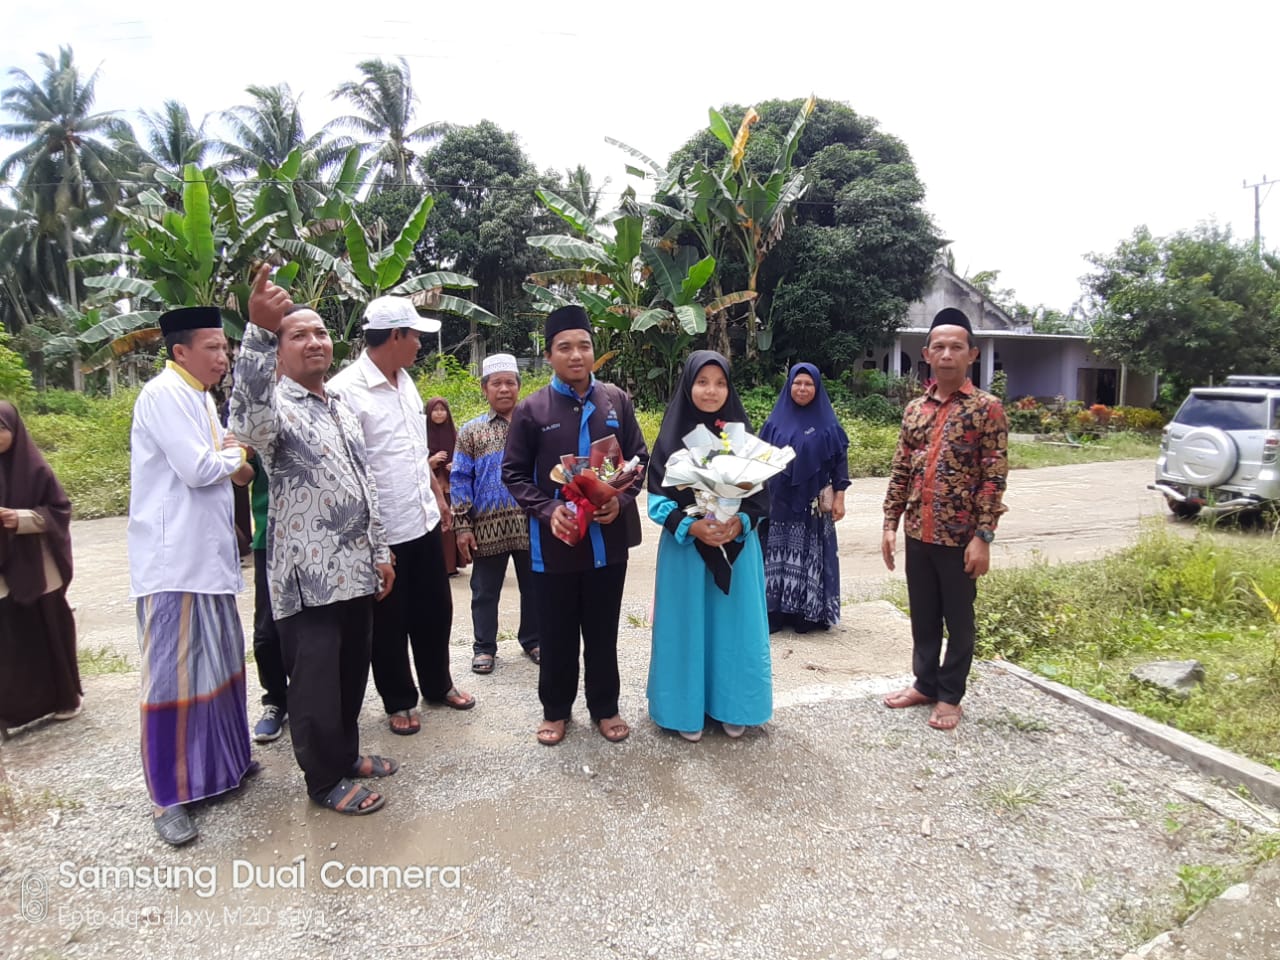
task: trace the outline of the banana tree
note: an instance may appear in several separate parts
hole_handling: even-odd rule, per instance
[[[28,352],[39,355],[43,369],[55,371],[64,367],[70,373],[73,390],[84,391],[84,375],[106,368],[108,375],[108,388],[114,394],[121,361],[143,349],[159,342],[161,338],[157,325],[160,312],[154,310],[114,313],[111,305],[85,305],[80,309],[58,302],[55,306],[58,323],[65,332],[58,333],[36,323],[23,332],[29,344]]]
[[[219,305],[226,334],[233,339],[241,337],[246,320],[251,269],[271,250],[276,228],[287,215],[280,212],[256,214],[249,199],[238,196],[218,172],[187,164],[180,181],[163,170],[155,174],[162,187],[181,190],[181,211],[170,208],[156,189],[142,190],[134,207],[118,207],[114,214],[124,220],[128,254],[101,254],[79,258],[77,263],[103,272],[85,278],[85,286],[116,298],[128,298],[161,307]]]
[[[708,211],[722,222],[736,242],[745,262],[748,276],[747,291],[755,295],[761,263],[780,240],[796,204],[807,190],[804,171],[791,169],[801,134],[816,102],[812,95],[801,107],[779,149],[769,174],[763,180],[743,163],[751,126],[760,119],[754,108],[748,110],[735,135],[722,115],[710,108],[710,130],[727,148],[728,156],[721,171],[706,170],[704,183],[697,188],[700,196],[708,196]],[[755,300],[753,296],[748,302],[747,356],[754,356],[758,344]]]

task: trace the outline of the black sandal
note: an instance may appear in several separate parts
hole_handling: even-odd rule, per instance
[[[473,657],[471,669],[474,673],[481,674],[489,674],[493,672],[495,668],[495,656],[490,654],[478,654]]]
[[[388,777],[395,774],[399,768],[398,762],[392,759],[374,755],[358,757],[348,776],[354,778],[379,778]],[[366,759],[370,762],[370,773],[361,772],[361,765]]]
[[[367,806],[362,806],[369,797],[374,796],[374,792],[361,785],[355,784],[349,779],[344,778],[322,799],[315,802],[339,814],[356,816],[374,813],[385,804],[385,796],[377,795],[377,800]]]
[[[524,650],[524,655],[528,657],[536,666],[541,664],[540,646],[534,646],[534,647]]]

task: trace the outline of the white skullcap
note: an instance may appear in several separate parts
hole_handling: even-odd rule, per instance
[[[516,359],[513,355],[504,353],[489,355],[482,363],[482,377],[487,377],[496,373],[507,372],[519,375],[519,370]]]

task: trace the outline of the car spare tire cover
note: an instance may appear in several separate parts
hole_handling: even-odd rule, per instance
[[[1177,443],[1179,465],[1183,476],[1193,484],[1208,487],[1224,482],[1234,473],[1237,459],[1237,449],[1231,437],[1221,429],[1210,427],[1199,427],[1189,431]]]

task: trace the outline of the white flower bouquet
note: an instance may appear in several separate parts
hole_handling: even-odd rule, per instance
[[[743,500],[759,492],[767,480],[783,471],[796,455],[790,446],[775,447],[747,432],[745,424],[738,422],[725,423],[719,436],[701,424],[682,438],[685,448],[676,452],[667,461],[662,486],[693,489],[695,502],[684,510],[691,517],[714,516],[718,522],[727,522],[737,513]]]

